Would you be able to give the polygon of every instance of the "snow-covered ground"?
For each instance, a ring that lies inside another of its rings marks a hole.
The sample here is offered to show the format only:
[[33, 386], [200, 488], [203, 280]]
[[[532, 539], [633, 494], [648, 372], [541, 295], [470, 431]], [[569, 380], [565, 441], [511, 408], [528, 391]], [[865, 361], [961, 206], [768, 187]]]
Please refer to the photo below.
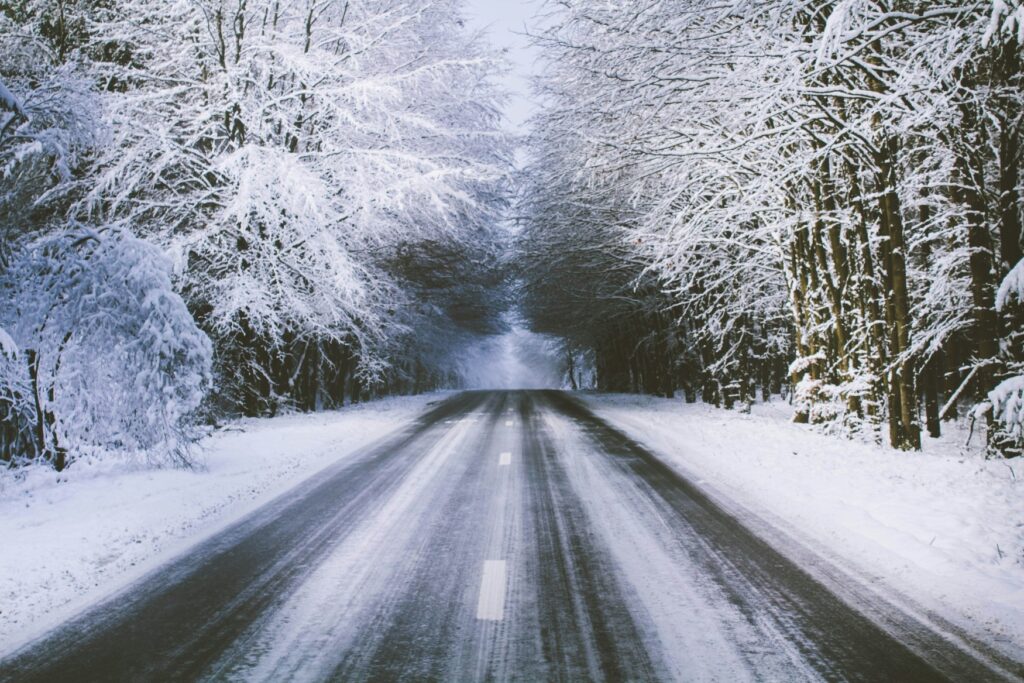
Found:
[[906, 453], [820, 434], [809, 427], [790, 423], [791, 410], [783, 402], [756, 405], [751, 415], [673, 400], [621, 395], [587, 395], [586, 400], [596, 413], [657, 453], [693, 481], [774, 530], [854, 573], [890, 599], [905, 599], [1020, 658], [1024, 646], [1024, 462], [982, 459], [975, 434], [974, 447], [963, 447], [967, 434], [954, 433], [937, 440], [926, 439], [923, 453]]
[[194, 471], [145, 469], [111, 461], [93, 462], [79, 460], [62, 475], [43, 468], [18, 472], [0, 471], [0, 644], [0, 654], [11, 650], [47, 628], [219, 530], [318, 471], [352, 455], [376, 439], [405, 425], [441, 394], [380, 400], [327, 413], [234, 421], [201, 442], [195, 451], [201, 466]]

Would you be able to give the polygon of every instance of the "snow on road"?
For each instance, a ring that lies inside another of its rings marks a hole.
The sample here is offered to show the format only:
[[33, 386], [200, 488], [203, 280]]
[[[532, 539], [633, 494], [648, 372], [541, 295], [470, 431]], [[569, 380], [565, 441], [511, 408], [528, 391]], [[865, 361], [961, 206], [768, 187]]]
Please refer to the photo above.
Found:
[[[560, 451], [565, 453], [566, 471], [575, 489], [586, 494], [580, 497], [597, 532], [621, 569], [646, 617], [640, 621], [648, 642], [661, 642], [661, 654], [674, 681], [702, 681], [725, 680], [737, 682], [757, 680], [742, 653], [758, 653], [758, 674], [774, 680], [797, 680], [796, 671], [801, 673], [801, 680], [814, 680], [813, 672], [800, 667], [800, 658], [774, 641], [767, 647], [734, 606], [714, 592], [713, 582], [687, 555], [677, 542], [678, 529], [671, 528], [648, 494], [640, 489], [637, 482], [616, 472], [612, 463], [595, 455], [592, 445], [569, 419], [554, 413], [547, 413], [546, 422]], [[706, 656], [695, 657], [696, 651]]]
[[[1012, 658], [1024, 655], [1024, 510], [1021, 463], [985, 460], [949, 439], [926, 444], [925, 453], [902, 453], [837, 439], [788, 422], [785, 404], [759, 405], [752, 416], [674, 401], [631, 396], [587, 396], [588, 403], [602, 417], [640, 441], [788, 553], [807, 553], [793, 560], [815, 572], [807, 556], [823, 556], [879, 594], [920, 615], [937, 616], [1002, 647]], [[79, 463], [63, 476], [43, 469], [0, 474], [0, 640], [8, 652], [80, 609], [211, 535], [321, 469], [353, 455], [370, 442], [412, 420], [435, 396], [385, 400], [332, 413], [237, 421], [199, 444], [204, 468], [197, 471], [130, 469], [119, 463]], [[605, 459], [597, 458], [582, 431], [565, 418], [549, 415], [545, 421], [583, 508], [561, 513], [587, 516], [608, 544], [646, 616], [640, 625], [674, 652], [729, 652], [728, 643], [741, 643], [747, 653], [758, 648], [759, 637], [727, 610], [702, 611], [709, 585], [680, 583], [677, 575], [698, 576], [676, 547], [674, 530], [646, 523], [663, 518], [646, 497]], [[284, 614], [298, 625], [301, 614], [320, 614], [327, 592], [339, 606], [354, 604], [354, 591], [372, 595], [366, 581], [387, 583], [417, 560], [411, 535], [435, 526], [465, 545], [471, 519], [493, 519], [494, 529], [505, 529], [508, 491], [494, 497], [472, 486], [481, 509], [462, 522], [437, 506], [438, 495], [414, 496], [451, 459], [442, 482], [453, 491], [475, 460], [449, 455], [486, 454], [477, 467], [502, 481], [524, 476], [518, 419], [509, 421], [505, 411], [493, 417], [497, 442], [467, 444], [461, 435], [479, 420], [475, 413], [464, 418], [410, 477], [374, 519], [356, 528], [351, 545], [318, 570]], [[474, 550], [459, 584], [472, 599], [473, 617], [490, 621], [508, 617], [502, 577], [507, 549], [500, 543]], [[785, 670], [800, 658], [768, 650], [761, 665]], [[673, 674], [685, 678], [708, 673], [686, 657], [672, 663]], [[267, 629], [279, 645], [296, 642], [284, 625]], [[743, 663], [718, 656], [718, 666], [742, 673]], [[338, 576], [348, 576], [346, 594], [338, 594]], [[366, 580], [353, 580], [362, 561]], [[406, 513], [387, 511], [398, 504]]]
[[363, 447], [415, 418], [429, 402], [441, 399], [441, 393], [376, 401], [329, 413], [238, 420], [203, 440], [195, 451], [201, 466], [194, 471], [146, 469], [115, 461], [79, 461], [62, 475], [45, 468], [0, 473], [0, 635], [1, 651], [10, 651], [63, 619], [221, 529], [320, 470], [358, 452]]
[[652, 397], [589, 395], [586, 400], [597, 414], [651, 449], [693, 481], [743, 508], [801, 545], [830, 558], [891, 599], [906, 599], [1001, 647], [1019, 659], [1024, 653], [1024, 482], [1024, 463], [983, 459], [976, 448], [963, 448], [964, 434], [926, 441], [924, 453], [905, 453], [819, 434], [807, 427], [790, 423], [788, 407], [782, 403], [755, 406], [753, 415]]

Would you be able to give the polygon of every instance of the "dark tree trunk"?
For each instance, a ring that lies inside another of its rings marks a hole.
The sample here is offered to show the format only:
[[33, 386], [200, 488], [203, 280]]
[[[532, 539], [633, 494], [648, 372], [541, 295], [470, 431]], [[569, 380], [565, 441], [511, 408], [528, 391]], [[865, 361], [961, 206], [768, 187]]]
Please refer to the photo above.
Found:
[[927, 431], [932, 438], [937, 438], [941, 435], [939, 395], [942, 367], [940, 355], [937, 353], [932, 355], [922, 372], [926, 421]]
[[45, 455], [48, 451], [44, 413], [40, 392], [39, 363], [39, 356], [37, 351], [29, 348], [26, 352], [26, 357], [33, 398], [35, 413], [34, 435], [37, 443], [35, 452]]
[[891, 309], [894, 325], [892, 336], [892, 358], [898, 359], [891, 396], [898, 397], [898, 416], [893, 414], [898, 420], [893, 446], [904, 449], [920, 449], [920, 430], [917, 420], [916, 397], [913, 384], [914, 376], [912, 360], [906, 356], [909, 346], [910, 324], [909, 298], [907, 285], [906, 250], [903, 221], [896, 188], [895, 160], [898, 156], [898, 147], [895, 138], [889, 137], [878, 159], [882, 237], [889, 241], [885, 250], [888, 264], [886, 272], [891, 300]]
[[1015, 130], [1002, 132], [1000, 140], [1001, 153], [999, 211], [1000, 209], [1000, 251], [1005, 269], [1014, 267], [1022, 258], [1021, 201], [1018, 189], [1020, 180], [1019, 166], [1020, 162], [1020, 137]]
[[975, 169], [963, 148], [958, 156], [959, 194], [965, 208], [970, 252], [969, 262], [971, 285], [973, 327], [971, 331], [978, 368], [976, 387], [976, 396], [982, 399], [992, 387], [995, 375], [994, 363], [998, 354], [998, 322], [994, 308], [995, 290], [992, 243], [985, 217], [986, 208], [982, 194], [983, 180], [981, 169]]

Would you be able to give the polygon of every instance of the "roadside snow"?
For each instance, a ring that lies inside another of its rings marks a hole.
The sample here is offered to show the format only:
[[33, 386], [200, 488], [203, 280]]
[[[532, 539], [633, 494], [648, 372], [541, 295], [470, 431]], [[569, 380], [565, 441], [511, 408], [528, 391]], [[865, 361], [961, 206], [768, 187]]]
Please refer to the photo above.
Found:
[[906, 453], [820, 434], [788, 421], [792, 413], [784, 403], [761, 404], [749, 415], [681, 401], [638, 396], [588, 395], [585, 400], [597, 414], [651, 449], [695, 483], [737, 504], [756, 516], [888, 592], [897, 594], [1019, 657], [1024, 651], [1024, 481], [1024, 462], [984, 460], [976, 449], [964, 448], [965, 435], [957, 433], [939, 440], [926, 439], [924, 453]]
[[405, 425], [441, 394], [379, 400], [328, 413], [237, 420], [202, 441], [195, 451], [202, 466], [193, 471], [144, 469], [120, 462], [80, 460], [62, 474], [43, 468], [0, 472], [0, 644], [0, 655], [16, 648], [42, 631], [225, 527], [325, 467], [349, 457], [373, 441]]

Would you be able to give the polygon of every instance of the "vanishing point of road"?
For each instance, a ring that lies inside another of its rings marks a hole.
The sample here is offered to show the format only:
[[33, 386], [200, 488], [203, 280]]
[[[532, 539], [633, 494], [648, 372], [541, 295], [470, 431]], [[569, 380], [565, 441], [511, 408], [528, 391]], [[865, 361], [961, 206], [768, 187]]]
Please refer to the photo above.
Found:
[[1021, 666], [879, 600], [867, 589], [844, 589], [823, 560], [810, 569], [693, 483], [561, 391], [465, 392], [436, 404], [414, 424], [310, 479], [209, 540], [0, 662], [0, 681], [628, 681], [856, 680], [865, 681], [1018, 680]]

